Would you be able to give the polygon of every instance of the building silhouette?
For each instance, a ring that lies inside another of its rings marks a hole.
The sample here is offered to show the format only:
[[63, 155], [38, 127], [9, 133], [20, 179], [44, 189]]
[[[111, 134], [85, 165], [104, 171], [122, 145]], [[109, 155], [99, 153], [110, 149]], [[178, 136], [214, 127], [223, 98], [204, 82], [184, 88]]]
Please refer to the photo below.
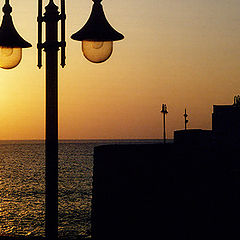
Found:
[[240, 145], [240, 96], [235, 96], [233, 105], [213, 105], [212, 122], [212, 130], [192, 129], [178, 130], [174, 131], [174, 144], [197, 145], [206, 145], [211, 146], [209, 145], [220, 146], [236, 146]]
[[174, 132], [174, 143], [134, 144], [117, 144], [98, 146], [94, 148], [93, 189], [91, 220], [92, 218], [92, 240], [113, 240], [131, 240], [135, 239], [142, 240], [150, 239], [183, 240], [203, 240], [227, 239], [234, 240], [240, 239], [239, 227], [240, 223], [240, 173], [239, 146], [233, 145], [240, 142], [240, 97], [236, 96], [233, 105], [214, 105], [212, 117], [213, 125], [213, 130], [191, 129], [179, 130]]
[[213, 105], [212, 123], [213, 141], [218, 144], [223, 145], [221, 144], [228, 145], [239, 145], [240, 143], [240, 96], [235, 96], [234, 99], [234, 103], [231, 105]]
[[178, 130], [174, 131], [174, 144], [183, 145], [189, 145], [202, 146], [211, 145], [212, 143], [212, 132], [211, 130], [193, 129], [188, 129], [184, 130]]

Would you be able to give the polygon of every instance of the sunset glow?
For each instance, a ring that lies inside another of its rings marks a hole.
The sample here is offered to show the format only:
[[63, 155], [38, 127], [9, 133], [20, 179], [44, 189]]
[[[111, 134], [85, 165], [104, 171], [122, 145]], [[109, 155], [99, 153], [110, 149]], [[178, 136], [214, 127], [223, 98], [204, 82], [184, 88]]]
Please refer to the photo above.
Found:
[[[189, 128], [211, 129], [212, 104], [232, 104], [234, 95], [240, 94], [240, 30], [239, 26], [240, 16], [240, 4], [238, 0], [225, 1], [221, 0], [178, 0], [166, 1], [162, 0], [114, 1], [106, 0], [102, 2], [107, 17], [113, 26], [124, 34], [125, 40], [115, 43], [111, 57], [104, 63], [94, 64], [86, 60], [81, 51], [81, 44], [70, 39], [71, 34], [77, 31], [86, 21], [91, 11], [92, 1], [67, 1], [67, 29], [66, 33], [67, 45], [67, 52], [66, 67], [59, 70], [59, 139], [146, 138], [162, 138], [162, 125], [161, 104], [166, 103], [169, 112], [166, 118], [167, 138], [172, 138], [174, 129], [184, 129], [184, 120], [183, 115], [186, 107], [189, 115]], [[32, 44], [33, 48], [23, 49], [22, 59], [19, 65], [11, 70], [0, 69], [0, 139], [43, 139], [45, 135], [45, 69], [37, 70], [37, 1], [27, 0], [11, 0], [13, 20], [16, 28], [23, 37]]]

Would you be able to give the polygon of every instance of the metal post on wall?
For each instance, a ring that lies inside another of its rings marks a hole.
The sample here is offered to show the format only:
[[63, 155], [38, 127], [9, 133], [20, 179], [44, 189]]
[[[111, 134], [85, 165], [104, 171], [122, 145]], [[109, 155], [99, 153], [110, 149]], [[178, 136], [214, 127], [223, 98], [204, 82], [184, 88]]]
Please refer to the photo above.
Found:
[[163, 142], [165, 145], [166, 141], [166, 114], [168, 113], [166, 104], [162, 104], [162, 108], [161, 113], [163, 113]]
[[187, 120], [188, 115], [186, 111], [186, 107], [185, 110], [185, 112], [183, 116], [184, 116], [184, 117], [185, 130], [187, 130], [187, 128], [188, 118]]

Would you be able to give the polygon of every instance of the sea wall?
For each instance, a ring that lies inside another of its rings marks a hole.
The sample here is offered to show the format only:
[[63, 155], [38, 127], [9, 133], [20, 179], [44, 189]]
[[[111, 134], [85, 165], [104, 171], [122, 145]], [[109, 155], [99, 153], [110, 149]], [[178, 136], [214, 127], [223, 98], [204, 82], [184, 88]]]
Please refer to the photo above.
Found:
[[104, 239], [109, 240], [147, 239], [179, 240], [184, 239], [200, 240], [224, 238], [229, 239], [239, 239], [238, 226], [240, 191], [238, 149], [215, 149], [208, 147], [198, 147], [178, 146], [174, 144], [142, 144], [140, 145], [111, 145], [95, 147], [94, 152], [93, 195], [92, 204], [92, 236], [94, 240]]

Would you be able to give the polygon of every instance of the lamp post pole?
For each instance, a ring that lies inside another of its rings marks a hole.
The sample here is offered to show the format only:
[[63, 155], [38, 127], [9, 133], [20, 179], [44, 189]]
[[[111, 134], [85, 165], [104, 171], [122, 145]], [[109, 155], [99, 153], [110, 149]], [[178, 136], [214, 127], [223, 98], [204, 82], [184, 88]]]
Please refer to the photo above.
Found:
[[[62, 8], [63, 15], [59, 14], [58, 7], [54, 4], [53, 0], [51, 0], [45, 9], [47, 9], [43, 17], [42, 14], [42, 0], [39, 0], [39, 14], [38, 19], [39, 25], [38, 48], [39, 52], [38, 57], [38, 66], [40, 69], [42, 65], [41, 60], [41, 52], [43, 48], [46, 53], [46, 117], [45, 154], [46, 168], [45, 172], [46, 190], [45, 220], [45, 234], [47, 240], [57, 240], [58, 236], [58, 51], [60, 46], [65, 50], [65, 40], [62, 34], [62, 41], [58, 43], [58, 21], [62, 19], [62, 24], [65, 20], [65, 12]], [[45, 43], [41, 43], [42, 37], [42, 22], [46, 22], [46, 39]], [[64, 67], [65, 63], [65, 56], [63, 56], [61, 65]], [[65, 51], [62, 52], [65, 55]]]
[[53, 240], [57, 239], [58, 233], [58, 55], [57, 32], [58, 14], [57, 7], [51, 1], [46, 8], [45, 18], [46, 26], [46, 44], [45, 48], [46, 54], [46, 139], [45, 143], [46, 165], [46, 171], [45, 175], [46, 185], [46, 213], [45, 232], [47, 240], [53, 239]]

